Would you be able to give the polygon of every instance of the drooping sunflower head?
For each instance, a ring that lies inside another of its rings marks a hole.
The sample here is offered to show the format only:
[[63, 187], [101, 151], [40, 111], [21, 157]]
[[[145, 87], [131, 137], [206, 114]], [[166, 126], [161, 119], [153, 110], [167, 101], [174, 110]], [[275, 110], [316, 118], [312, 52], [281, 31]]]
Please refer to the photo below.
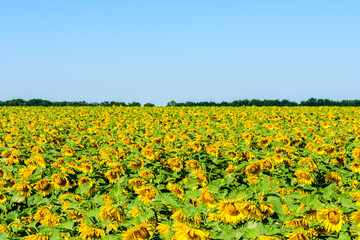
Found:
[[190, 160], [186, 162], [186, 168], [187, 170], [191, 168], [196, 170], [197, 169], [201, 169], [200, 163], [198, 161], [194, 160]]
[[353, 223], [358, 227], [360, 227], [360, 209], [352, 213], [351, 218], [350, 218]]
[[50, 177], [52, 178], [52, 183], [53, 183], [55, 188], [58, 189], [62, 189], [68, 186], [68, 182], [69, 184], [67, 177], [63, 175], [59, 174], [54, 174]]
[[241, 205], [238, 203], [234, 202], [230, 200], [223, 200], [225, 201], [220, 201], [218, 209], [219, 216], [222, 221], [226, 223], [238, 223], [242, 221], [245, 217], [244, 215], [241, 211]]
[[217, 206], [217, 203], [214, 197], [208, 190], [204, 189], [202, 189], [201, 192], [200, 201], [208, 207], [211, 208], [213, 208]]
[[179, 185], [170, 183], [169, 182], [167, 186], [168, 190], [169, 190], [174, 194], [178, 196], [179, 198], [183, 198], [184, 192], [183, 188]]
[[295, 171], [295, 173], [294, 173], [296, 177], [295, 180], [298, 183], [303, 183], [311, 185], [313, 183], [314, 179], [313, 179], [311, 174], [306, 170], [302, 169], [298, 169], [300, 170]]
[[200, 229], [191, 227], [186, 224], [179, 222], [176, 221], [174, 224], [174, 239], [193, 240], [206, 240], [210, 238], [210, 232], [207, 232]]
[[245, 168], [245, 171], [248, 176], [251, 176], [260, 174], [262, 171], [262, 167], [260, 163], [256, 161], [257, 162], [254, 162]]
[[120, 176], [117, 170], [108, 170], [104, 175], [106, 176], [110, 183], [112, 183], [112, 184], [116, 182], [120, 179]]
[[341, 176], [338, 174], [334, 172], [330, 172], [332, 173], [327, 173], [325, 176], [325, 181], [329, 183], [337, 183], [337, 185], [341, 185], [342, 183]]
[[101, 239], [104, 235], [105, 237], [105, 232], [103, 229], [99, 228], [91, 227], [86, 224], [84, 220], [83, 223], [82, 221], [79, 228], [80, 236], [84, 239]]
[[287, 239], [292, 240], [309, 240], [309, 236], [308, 238], [306, 231], [299, 231], [297, 230], [293, 232], [286, 235]]
[[35, 189], [43, 196], [45, 196], [51, 193], [51, 191], [53, 187], [50, 181], [46, 179], [42, 179], [37, 182], [36, 183]]
[[153, 234], [153, 233], [150, 229], [150, 227], [145, 223], [141, 223], [143, 224], [138, 225], [123, 232], [122, 235], [124, 240], [142, 240], [149, 239]]

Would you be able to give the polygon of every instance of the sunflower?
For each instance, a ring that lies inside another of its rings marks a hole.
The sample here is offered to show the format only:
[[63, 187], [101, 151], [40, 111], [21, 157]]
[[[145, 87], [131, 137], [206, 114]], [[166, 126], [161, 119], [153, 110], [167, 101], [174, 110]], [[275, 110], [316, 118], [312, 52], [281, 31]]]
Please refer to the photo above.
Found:
[[131, 179], [128, 181], [129, 185], [133, 187], [134, 189], [135, 190], [136, 190], [144, 186], [145, 182], [145, 181], [139, 178], [134, 178], [136, 179]]
[[107, 220], [111, 221], [115, 221], [118, 223], [124, 222], [125, 220], [124, 216], [122, 216], [122, 215], [118, 209], [113, 207], [109, 205], [105, 205], [107, 206], [101, 206], [100, 209], [101, 210], [99, 214], [98, 215], [102, 220], [107, 221]]
[[257, 161], [255, 162], [254, 162], [245, 168], [245, 171], [248, 176], [251, 176], [260, 174], [262, 172], [262, 168], [261, 164]]
[[356, 148], [355, 147], [352, 153], [352, 155], [356, 160], [359, 159], [360, 159], [360, 147]]
[[309, 227], [309, 221], [305, 218], [296, 218], [298, 219], [293, 219], [285, 222], [285, 226], [296, 228], [301, 227], [305, 229], [306, 231]]
[[318, 215], [319, 218], [323, 224], [323, 225], [328, 232], [340, 232], [343, 222], [344, 222], [342, 218], [342, 213], [339, 209], [335, 208], [324, 208], [319, 210]]
[[201, 220], [201, 216], [199, 214], [198, 216], [194, 218], [195, 217], [189, 217], [185, 215], [181, 209], [177, 210], [171, 215], [171, 218], [177, 221], [192, 224], [199, 225]]
[[62, 189], [68, 186], [68, 181], [67, 177], [60, 174], [54, 174], [51, 176], [52, 182], [53, 183], [55, 188], [58, 189]]
[[[6, 173], [4, 169], [0, 168], [0, 178], [6, 177], [5, 176], [5, 172]], [[20, 170], [20, 169], [19, 168], [19, 170]]]
[[175, 184], [173, 184], [169, 182], [167, 185], [167, 189], [170, 190], [170, 191], [181, 199], [183, 199], [184, 192], [183, 188], [179, 185]]
[[342, 184], [341, 177], [340, 175], [334, 172], [330, 172], [332, 173], [327, 173], [325, 176], [325, 181], [329, 183], [337, 183], [337, 185], [341, 185]]
[[142, 159], [138, 159], [137, 161], [130, 161], [129, 166], [131, 169], [139, 169], [143, 168], [143, 165], [144, 163]]
[[83, 239], [89, 239], [87, 240], [96, 239], [101, 239], [103, 235], [104, 236], [105, 236], [105, 232], [104, 230], [100, 228], [96, 228], [88, 226], [85, 222], [81, 222], [79, 229], [80, 235], [82, 238]]
[[308, 237], [306, 232], [304, 231], [295, 231], [293, 232], [286, 235], [286, 236], [288, 240], [309, 240], [309, 237]]
[[174, 227], [174, 239], [183, 240], [206, 240], [210, 238], [210, 232], [204, 232], [203, 230], [195, 228], [193, 228], [183, 223], [176, 221], [175, 220]]
[[354, 162], [350, 163], [350, 168], [353, 172], [358, 173], [360, 173], [360, 164], [357, 162]]
[[148, 179], [148, 178], [153, 177], [155, 176], [151, 173], [152, 172], [148, 170], [144, 170], [139, 172], [140, 177]]
[[351, 218], [350, 218], [353, 223], [358, 227], [360, 227], [360, 209], [356, 211], [351, 214]]
[[105, 204], [109, 205], [115, 201], [109, 196], [107, 195], [101, 195], [103, 199], [105, 202]]
[[149, 226], [145, 223], [141, 223], [143, 224], [138, 225], [123, 232], [122, 235], [124, 240], [140, 240], [149, 239], [153, 234]]
[[22, 195], [28, 197], [31, 195], [32, 191], [31, 192], [31, 187], [29, 185], [25, 184], [15, 184], [16, 190]]
[[40, 221], [42, 221], [48, 216], [52, 214], [50, 210], [46, 207], [42, 207], [38, 209], [34, 216], [34, 220], [42, 222]]
[[43, 196], [45, 196], [51, 193], [52, 187], [53, 189], [52, 185], [49, 180], [45, 179], [43, 179], [36, 182], [36, 184], [35, 189]]
[[205, 189], [201, 189], [201, 192], [200, 201], [204, 204], [209, 208], [213, 208], [217, 206], [217, 203], [215, 199], [211, 193], [207, 190]]
[[40, 223], [45, 226], [55, 226], [60, 224], [60, 218], [58, 216], [52, 215], [47, 215]]
[[7, 198], [4, 194], [0, 192], [0, 203], [2, 203], [6, 202]]
[[149, 203], [154, 199], [155, 199], [156, 192], [153, 188], [146, 186], [144, 187], [142, 187], [138, 190], [137, 191], [139, 195], [138, 197], [141, 199], [144, 204], [148, 204]]
[[110, 183], [112, 183], [112, 184], [117, 182], [120, 178], [120, 176], [117, 170], [108, 170], [104, 175], [106, 176]]
[[81, 186], [88, 182], [90, 182], [90, 188], [93, 184], [93, 179], [86, 177], [81, 177], [78, 181], [78, 185]]
[[190, 169], [191, 168], [197, 170], [197, 169], [201, 169], [201, 166], [199, 162], [195, 160], [190, 160], [186, 162], [185, 167], [186, 165], [186, 170]]
[[165, 237], [167, 236], [167, 235], [170, 231], [170, 226], [166, 224], [160, 223], [159, 222], [156, 228], [157, 232], [161, 235]]
[[19, 177], [22, 179], [28, 178], [33, 172], [34, 168], [21, 168], [17, 171], [19, 171]]
[[195, 170], [191, 173], [194, 175], [195, 179], [197, 179], [197, 182], [203, 186], [206, 186], [207, 180], [207, 178], [205, 174], [202, 170], [197, 170], [199, 169]]
[[261, 235], [256, 236], [260, 239], [258, 240], [281, 240], [281, 238], [275, 236]]
[[230, 174], [234, 172], [238, 167], [237, 165], [230, 165], [224, 170], [229, 174]]
[[181, 162], [181, 161], [176, 158], [171, 158], [166, 161], [166, 165], [172, 169], [173, 171], [180, 172], [183, 167], [182, 163]]
[[0, 232], [4, 232], [4, 233], [8, 234], [8, 231], [5, 226], [0, 224]]
[[40, 235], [28, 235], [30, 236], [26, 236], [25, 235], [24, 240], [48, 240], [49, 238], [48, 236]]
[[313, 179], [311, 174], [307, 171], [303, 169], [298, 169], [300, 170], [295, 171], [295, 173], [294, 173], [296, 177], [295, 180], [298, 183], [303, 183], [311, 185], [313, 183], [314, 179]]
[[261, 163], [262, 168], [265, 169], [269, 170], [270, 172], [274, 170], [274, 165], [271, 160], [267, 158], [267, 159], [262, 160]]
[[254, 220], [261, 220], [263, 217], [264, 219], [264, 215], [261, 210], [255, 205], [249, 202], [245, 202], [241, 204], [241, 211], [244, 216], [249, 219]]
[[220, 201], [218, 208], [218, 213], [221, 220], [226, 223], [230, 223], [233, 224], [241, 222], [245, 217], [243, 213], [241, 211], [241, 204], [234, 202], [230, 200], [222, 200], [224, 201]]

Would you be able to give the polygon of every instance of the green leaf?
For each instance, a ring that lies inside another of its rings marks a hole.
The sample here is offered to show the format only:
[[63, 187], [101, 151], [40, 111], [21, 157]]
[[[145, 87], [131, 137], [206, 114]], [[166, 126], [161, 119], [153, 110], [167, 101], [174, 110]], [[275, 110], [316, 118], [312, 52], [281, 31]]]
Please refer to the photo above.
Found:
[[100, 212], [101, 211], [100, 208], [96, 208], [98, 209], [94, 209], [86, 212], [85, 215], [86, 218], [89, 218], [97, 216]]
[[341, 240], [351, 240], [351, 239], [348, 233], [346, 232], [340, 232], [339, 237], [338, 239]]
[[68, 229], [69, 230], [73, 229], [74, 223], [74, 221], [70, 220], [68, 220], [64, 222], [57, 226], [60, 228]]
[[5, 232], [0, 232], [0, 240], [7, 240], [7, 237]]

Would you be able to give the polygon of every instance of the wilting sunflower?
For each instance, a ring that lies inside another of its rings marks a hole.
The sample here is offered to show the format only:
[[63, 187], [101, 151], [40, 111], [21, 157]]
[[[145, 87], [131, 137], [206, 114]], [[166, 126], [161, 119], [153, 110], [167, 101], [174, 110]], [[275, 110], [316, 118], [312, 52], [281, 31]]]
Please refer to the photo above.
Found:
[[34, 170], [34, 168], [21, 168], [17, 171], [19, 171], [19, 177], [22, 179], [28, 178], [33, 172]]
[[306, 231], [309, 227], [309, 221], [305, 218], [295, 218], [297, 219], [293, 219], [285, 222], [285, 226], [296, 228], [301, 227], [305, 229]]
[[351, 214], [351, 218], [350, 218], [353, 223], [358, 227], [360, 227], [360, 209], [356, 211]]
[[100, 228], [96, 228], [88, 226], [85, 222], [81, 222], [79, 229], [80, 235], [83, 239], [89, 239], [87, 240], [96, 239], [101, 239], [103, 235], [104, 236], [105, 236], [105, 232], [104, 230]]
[[159, 222], [156, 228], [157, 232], [161, 235], [165, 237], [167, 236], [170, 231], [170, 226], [166, 224], [160, 223]]
[[155, 199], [156, 192], [152, 187], [144, 186], [146, 187], [142, 187], [139, 189], [137, 191], [139, 195], [138, 197], [141, 199], [144, 204], [146, 204], [150, 203], [153, 199]]
[[135, 170], [136, 169], [140, 169], [142, 168], [144, 163], [142, 159], [139, 159], [135, 161], [130, 161], [129, 166], [130, 168]]
[[143, 224], [138, 225], [123, 232], [122, 235], [124, 240], [140, 240], [149, 239], [153, 234], [149, 227], [146, 223], [141, 223]]
[[183, 166], [180, 160], [176, 158], [171, 158], [166, 161], [166, 165], [172, 169], [173, 171], [180, 172], [183, 167]]
[[243, 213], [241, 211], [241, 204], [234, 202], [230, 200], [222, 200], [224, 201], [220, 201], [218, 208], [218, 213], [221, 220], [226, 223], [230, 223], [232, 224], [241, 222], [245, 217]]
[[67, 177], [60, 174], [54, 174], [51, 176], [52, 182], [53, 184], [56, 189], [62, 189], [68, 186], [68, 181]]
[[49, 238], [48, 236], [40, 235], [28, 235], [30, 236], [26, 236], [25, 235], [24, 240], [48, 240]]
[[207, 178], [205, 174], [202, 170], [194, 170], [192, 173], [197, 181], [199, 181], [197, 182], [203, 186], [206, 186], [207, 180]]
[[98, 214], [101, 219], [105, 221], [109, 220], [110, 221], [115, 221], [118, 223], [124, 222], [125, 220], [124, 216], [122, 216], [122, 215], [118, 209], [109, 205], [104, 206], [100, 207], [101, 210], [99, 214]]
[[117, 182], [120, 178], [120, 175], [117, 170], [108, 170], [104, 175], [106, 176], [110, 183], [112, 183], [112, 184]]
[[42, 179], [37, 182], [36, 183], [35, 189], [43, 196], [45, 196], [51, 193], [52, 188], [53, 188], [51, 183], [50, 181], [46, 179]]
[[183, 240], [206, 240], [210, 238], [210, 232], [206, 232], [200, 229], [194, 228], [191, 227], [183, 223], [176, 221], [175, 220], [174, 227], [174, 239]]
[[0, 232], [4, 232], [4, 233], [8, 234], [8, 231], [5, 226], [0, 224]]
[[175, 184], [173, 184], [169, 182], [167, 185], [167, 189], [170, 190], [170, 191], [181, 199], [183, 199], [184, 192], [183, 188], [179, 185]]
[[187, 170], [191, 168], [196, 170], [197, 169], [201, 169], [201, 166], [199, 162], [195, 160], [190, 160], [188, 161], [187, 161], [185, 165]]
[[90, 182], [90, 186], [92, 186], [94, 181], [93, 180], [93, 179], [86, 177], [81, 177], [78, 181], [78, 185], [81, 186], [88, 182]]
[[139, 172], [140, 177], [148, 179], [148, 178], [153, 177], [155, 176], [148, 170], [144, 170]]
[[214, 197], [209, 191], [205, 189], [201, 189], [201, 192], [200, 201], [209, 208], [213, 208], [217, 206], [217, 203]]
[[42, 225], [47, 226], [55, 226], [60, 224], [60, 218], [58, 216], [52, 215], [46, 215], [44, 219], [41, 222]]
[[293, 232], [286, 235], [286, 236], [288, 240], [309, 240], [309, 237], [308, 237], [306, 232], [304, 231], [295, 231]]
[[294, 173], [296, 177], [295, 180], [298, 183], [303, 183], [311, 185], [312, 184], [314, 180], [311, 174], [307, 171], [303, 169], [298, 169], [300, 170], [295, 171], [295, 173]]
[[251, 176], [260, 174], [262, 171], [262, 167], [260, 162], [256, 161], [257, 162], [254, 162], [245, 168], [245, 171], [248, 176]]
[[0, 192], [0, 203], [2, 203], [6, 202], [7, 199], [5, 195], [4, 194]]
[[325, 176], [325, 181], [329, 183], [337, 183], [337, 185], [341, 185], [342, 184], [341, 177], [340, 175], [334, 172], [330, 172], [332, 173], [327, 173]]
[[195, 217], [189, 217], [185, 215], [181, 209], [177, 210], [171, 215], [171, 218], [177, 221], [197, 225], [199, 225], [201, 220], [201, 216], [199, 214], [198, 216], [194, 218]]
[[129, 185], [133, 187], [134, 189], [135, 190], [136, 190], [144, 186], [145, 182], [145, 181], [139, 178], [134, 178], [136, 179], [131, 179], [128, 181]]
[[244, 216], [249, 219], [254, 220], [260, 220], [264, 218], [264, 215], [260, 209], [255, 205], [249, 202], [245, 202], [241, 204], [241, 211]]
[[322, 208], [324, 209], [320, 209], [318, 213], [318, 217], [321, 221], [323, 224], [323, 225], [328, 232], [340, 232], [343, 222], [344, 222], [342, 218], [342, 213], [339, 209], [335, 208]]
[[[4, 169], [0, 168], [0, 178], [6, 177], [5, 176], [5, 172], [6, 173]], [[20, 169], [19, 168], [19, 170], [20, 170]]]

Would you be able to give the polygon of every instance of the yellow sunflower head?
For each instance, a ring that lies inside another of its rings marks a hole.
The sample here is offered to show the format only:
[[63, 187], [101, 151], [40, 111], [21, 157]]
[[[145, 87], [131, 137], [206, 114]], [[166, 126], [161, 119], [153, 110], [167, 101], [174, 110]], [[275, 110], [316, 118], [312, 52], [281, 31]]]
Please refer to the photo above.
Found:
[[339, 209], [335, 208], [324, 208], [319, 210], [318, 215], [319, 218], [323, 224], [323, 225], [328, 232], [340, 232], [344, 221], [343, 220], [342, 213]]

